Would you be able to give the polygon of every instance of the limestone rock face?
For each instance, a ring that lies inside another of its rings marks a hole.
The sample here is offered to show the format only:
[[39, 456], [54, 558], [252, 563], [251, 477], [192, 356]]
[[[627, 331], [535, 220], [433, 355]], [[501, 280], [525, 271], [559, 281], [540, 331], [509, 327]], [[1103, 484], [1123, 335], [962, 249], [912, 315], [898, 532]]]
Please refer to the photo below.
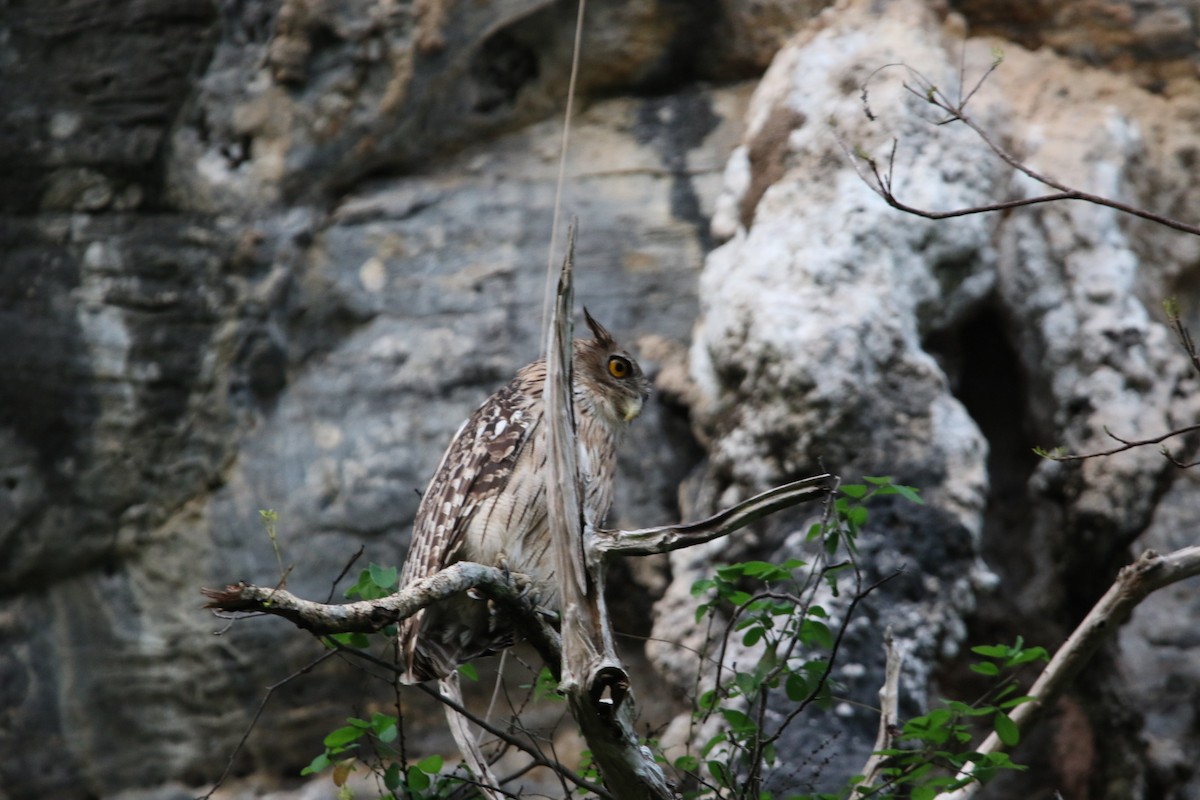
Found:
[[[15, 5], [0, 22], [0, 669], [0, 798], [191, 798], [219, 776], [269, 686], [316, 661], [323, 649], [279, 619], [228, 623], [200, 610], [200, 586], [280, 580], [305, 597], [325, 598], [346, 564], [399, 563], [421, 491], [457, 426], [483, 398], [536, 355], [575, 7], [546, 0], [465, 3], [425, 0], [67, 3]], [[988, 2], [592, 0], [561, 220], [579, 216], [577, 297], [639, 355], [658, 389], [622, 455], [613, 522], [637, 527], [697, 516], [785, 480], [830, 469], [847, 479], [884, 473], [921, 489], [927, 503], [877, 505], [859, 548], [867, 580], [905, 570], [874, 593], [846, 634], [837, 675], [847, 702], [794, 728], [769, 787], [784, 793], [836, 785], [860, 766], [875, 732], [869, 705], [880, 682], [879, 635], [889, 623], [911, 650], [903, 684], [906, 714], [939, 696], [977, 694], [960, 655], [967, 645], [1015, 637], [1054, 647], [1137, 547], [1184, 544], [1197, 505], [1190, 479], [1150, 449], [1077, 465], [1038, 461], [1031, 447], [1107, 448], [1106, 428], [1130, 438], [1195, 421], [1195, 380], [1156, 307], [1177, 295], [1193, 325], [1200, 241], [1090, 205], [1053, 205], [933, 222], [889, 210], [850, 167], [856, 149], [886, 165], [894, 138], [896, 193], [910, 204], [942, 210], [1042, 192], [999, 161], [963, 126], [940, 126], [920, 98], [904, 91], [905, 64], [945, 88], [1005, 57], [969, 105], [974, 118], [1018, 157], [1059, 179], [1181, 218], [1196, 218], [1195, 13], [1186, 2], [1033, 4], [1004, 25]], [[999, 783], [995, 796], [1055, 787], [1076, 798], [1193, 797], [1200, 789], [1188, 592], [1154, 598], [1016, 757], [1034, 765], [1027, 782]], [[276, 690], [232, 769], [248, 798], [295, 776], [345, 716], [391, 703], [391, 689], [334, 659]], [[699, 646], [690, 585], [720, 561], [801, 554], [812, 509], [777, 516], [730, 541], [615, 570], [617, 615], [634, 633]], [[643, 700], [665, 722], [693, 691], [694, 656], [653, 641], [646, 654], [669, 688]], [[406, 698], [406, 719], [423, 752], [450, 752], [436, 708]], [[276, 511], [277, 555], [259, 511]]]
[[[1129, 439], [1148, 437], [1194, 421], [1193, 377], [1157, 306], [1196, 255], [1194, 242], [1090, 204], [1050, 204], [1004, 214], [925, 221], [886, 207], [851, 166], [859, 152], [890, 173], [900, 201], [936, 212], [1048, 192], [1002, 163], [966, 126], [944, 126], [921, 95], [926, 84], [962, 98], [1002, 51], [1003, 62], [972, 99], [968, 111], [983, 129], [1035, 169], [1085, 190], [1187, 217], [1179, 197], [1195, 189], [1163, 180], [1167, 164], [1185, 156], [1195, 93], [1166, 100], [1111, 72], [1086, 69], [1058, 56], [984, 38], [963, 38], [964, 20], [918, 3], [844, 3], [829, 10], [779, 52], [751, 100], [745, 137], [730, 159], [712, 231], [723, 243], [708, 258], [700, 283], [701, 314], [692, 341], [693, 414], [709, 454], [695, 499], [702, 512], [823, 467], [848, 479], [885, 472], [922, 489], [928, 505], [919, 510], [885, 506], [886, 524], [864, 545], [863, 566], [874, 579], [903, 564], [906, 572], [873, 595], [874, 610], [847, 631], [854, 652], [837, 678], [849, 699], [870, 706], [883, 676], [876, 645], [886, 625], [911, 644], [909, 700], [924, 708], [933, 663], [961, 663], [960, 647], [1023, 635], [1055, 645], [1105, 589], [1156, 511], [1171, 516], [1186, 490], [1162, 494], [1181, 473], [1152, 448], [1080, 464], [1058, 464], [1033, 457], [1033, 446], [1060, 443], [1074, 453], [1114, 446], [1105, 429]], [[1179, 781], [1182, 748], [1154, 734], [1151, 747], [1110, 733], [1138, 729], [1137, 707], [1151, 689], [1145, 678], [1127, 681], [1100, 667], [1067, 699], [1039, 743], [1015, 754], [1053, 773], [1078, 796], [1135, 796]], [[784, 757], [771, 781], [829, 789], [862, 764], [873, 740], [873, 715], [844, 706], [834, 755], [827, 727], [802, 726], [780, 741]], [[656, 628], [701, 647], [705, 631], [690, 625], [688, 588], [708, 570], [715, 550], [672, 554], [674, 580], [657, 608]], [[778, 518], [738, 546], [720, 548], [720, 558], [798, 554], [811, 517]], [[1193, 680], [1164, 652], [1156, 657], [1143, 634], [1129, 632], [1143, 650], [1132, 663]], [[686, 685], [691, 676], [669, 647], [650, 649], [664, 671]], [[1154, 705], [1154, 728], [1178, 730], [1189, 720]], [[1089, 742], [1087, 756], [1069, 754], [1073, 736]], [[752, 663], [755, 654], [732, 648], [729, 662]], [[1007, 779], [996, 796], [1023, 790]], [[1121, 663], [1115, 645], [1101, 663]], [[1043, 753], [1062, 753], [1053, 767]]]

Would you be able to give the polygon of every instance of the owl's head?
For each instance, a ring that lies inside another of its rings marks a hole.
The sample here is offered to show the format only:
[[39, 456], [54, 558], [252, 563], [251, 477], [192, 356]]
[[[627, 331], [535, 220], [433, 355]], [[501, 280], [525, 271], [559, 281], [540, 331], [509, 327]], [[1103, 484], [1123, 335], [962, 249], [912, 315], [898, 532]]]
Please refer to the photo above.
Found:
[[626, 423], [637, 417], [650, 393], [650, 383], [634, 358], [618, 344], [610, 333], [585, 310], [585, 320], [593, 335], [591, 340], [579, 339], [575, 340], [575, 377], [577, 384], [586, 387], [597, 411], [614, 423]]

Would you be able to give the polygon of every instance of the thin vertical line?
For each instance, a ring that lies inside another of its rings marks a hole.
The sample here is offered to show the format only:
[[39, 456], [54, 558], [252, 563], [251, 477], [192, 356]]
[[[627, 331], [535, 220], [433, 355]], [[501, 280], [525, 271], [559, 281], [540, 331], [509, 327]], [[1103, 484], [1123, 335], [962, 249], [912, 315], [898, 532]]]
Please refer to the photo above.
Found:
[[580, 58], [583, 24], [585, 12], [586, 0], [579, 0], [572, 61], [561, 144], [560, 159], [553, 210], [551, 235], [548, 254], [542, 314], [542, 328], [543, 358], [550, 316], [551, 300], [553, 293], [555, 266], [555, 253], [562, 192], [565, 178], [571, 119]]

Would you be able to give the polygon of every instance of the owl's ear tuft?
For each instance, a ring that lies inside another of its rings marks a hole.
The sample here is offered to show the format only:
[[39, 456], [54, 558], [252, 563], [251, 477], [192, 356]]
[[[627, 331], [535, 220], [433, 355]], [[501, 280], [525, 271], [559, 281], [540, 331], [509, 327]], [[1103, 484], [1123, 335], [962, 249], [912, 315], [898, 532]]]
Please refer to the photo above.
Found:
[[614, 346], [616, 343], [614, 338], [609, 331], [591, 316], [586, 307], [583, 308], [585, 319], [588, 326], [591, 330], [595, 341], [606, 346]]

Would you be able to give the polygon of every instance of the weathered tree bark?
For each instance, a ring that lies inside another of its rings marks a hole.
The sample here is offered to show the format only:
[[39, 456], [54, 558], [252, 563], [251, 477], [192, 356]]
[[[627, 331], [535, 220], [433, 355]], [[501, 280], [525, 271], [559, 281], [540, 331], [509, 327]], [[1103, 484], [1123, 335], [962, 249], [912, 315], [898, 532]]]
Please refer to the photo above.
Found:
[[616, 652], [605, 600], [603, 551], [597, 547], [593, 521], [584, 518], [577, 462], [577, 439], [573, 413], [572, 362], [573, 260], [575, 228], [572, 224], [547, 333], [547, 376], [544, 398], [549, 453], [547, 478], [548, 526], [554, 550], [559, 589], [563, 651], [560, 687], [584, 736], [607, 788], [618, 798], [670, 799], [675, 795], [649, 749], [640, 746], [634, 729], [629, 677]]

